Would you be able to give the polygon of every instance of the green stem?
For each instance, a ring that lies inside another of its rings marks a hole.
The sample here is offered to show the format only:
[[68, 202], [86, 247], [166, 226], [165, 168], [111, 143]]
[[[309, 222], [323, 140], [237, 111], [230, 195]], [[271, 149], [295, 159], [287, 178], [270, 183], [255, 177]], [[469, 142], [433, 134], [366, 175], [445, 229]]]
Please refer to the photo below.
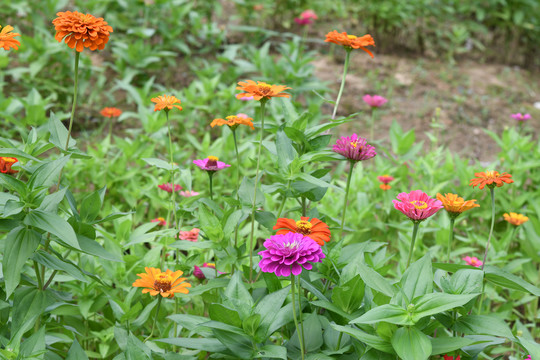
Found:
[[370, 141], [373, 141], [374, 137], [374, 125], [376, 117], [376, 109], [375, 107], [371, 107], [371, 116], [370, 133]]
[[207, 171], [207, 172], [209, 176], [209, 183], [210, 197], [213, 201], [213, 181], [212, 183], [213, 177], [213, 171]]
[[306, 215], [306, 198], [302, 196], [301, 198], [302, 210], [302, 216], [305, 217]]
[[508, 254], [510, 250], [512, 243], [515, 237], [516, 231], [517, 233], [518, 226], [510, 225], [513, 226], [512, 234], [511, 235], [508, 243], [506, 247], [506, 253]]
[[408, 268], [409, 267], [413, 252], [416, 238], [418, 229], [420, 223], [414, 220], [413, 225], [414, 223], [412, 238], [408, 256], [407, 264], [406, 268]]
[[343, 211], [340, 230], [340, 239], [343, 239], [343, 231], [346, 214], [347, 207], [348, 201], [348, 195], [349, 193], [353, 170], [356, 163], [357, 162], [351, 161], [350, 162], [350, 167], [346, 186], [346, 190], [345, 199], [343, 207]]
[[238, 149], [236, 133], [236, 129], [233, 129], [231, 128], [233, 135], [234, 142], [236, 155], [236, 160], [237, 164], [236, 169], [236, 178], [237, 176], [236, 186], [237, 200], [239, 196], [238, 193], [238, 192], [240, 184], [240, 162]]
[[[301, 280], [299, 276], [297, 286], [298, 284], [298, 300], [299, 316], [300, 328], [301, 332], [302, 344], [305, 344], [304, 328], [303, 325], [302, 315], [301, 296], [302, 291], [301, 290]], [[303, 350], [306, 351], [306, 349]]]
[[490, 231], [487, 244], [486, 247], [482, 265], [481, 268], [483, 270], [485, 266], [487, 260], [487, 256], [490, 245], [491, 239], [493, 233], [495, 218], [495, 199], [494, 188], [490, 187], [491, 198], [492, 202], [492, 218]]
[[252, 207], [251, 220], [251, 230], [249, 248], [249, 260], [250, 266], [249, 279], [252, 283], [253, 275], [253, 248], [254, 246], [253, 241], [254, 239], [255, 221], [256, 199], [259, 169], [260, 167], [260, 157], [261, 153], [264, 130], [265, 104], [266, 106], [267, 99], [263, 98], [260, 101], [261, 125], [260, 133], [260, 137], [258, 149], [257, 159], [256, 174], [254, 182], [254, 190]]
[[158, 295], [158, 301], [156, 313], [153, 321], [151, 331], [149, 335], [143, 342], [145, 342], [152, 337], [157, 319], [159, 315], [160, 306], [163, 298], [159, 293]]
[[290, 180], [288, 180], [287, 185], [287, 189], [285, 193], [283, 193], [283, 198], [280, 206], [278, 211], [277, 218], [280, 218], [281, 215], [285, 205], [287, 198], [287, 196], [286, 195], [290, 187]]
[[69, 126], [68, 130], [68, 134], [65, 146], [65, 150], [67, 151], [68, 149], [72, 128], [75, 112], [77, 100], [78, 88], [78, 72], [80, 53], [76, 51], [75, 54], [75, 68], [74, 73], [75, 71], [74, 86], [74, 94], [71, 114]]
[[35, 260], [34, 263], [34, 268], [36, 276], [38, 287], [38, 288], [40, 291], [43, 287], [43, 282], [41, 277], [38, 263]]
[[338, 351], [340, 349], [341, 345], [342, 338], [343, 336], [343, 332], [340, 332], [338, 339], [337, 345], [335, 351]]
[[347, 72], [352, 48], [345, 48], [346, 52], [346, 56], [344, 66], [343, 74], [340, 88], [336, 101], [334, 109], [332, 116], [332, 119], [335, 119], [341, 97], [344, 89], [346, 77]]
[[448, 243], [447, 256], [447, 262], [450, 263], [450, 255], [453, 241], [454, 237], [454, 229], [455, 217], [451, 215], [450, 222], [450, 231]]
[[304, 348], [302, 338], [299, 327], [296, 312], [295, 287], [296, 289], [295, 282], [295, 277], [292, 273], [291, 275], [291, 283], [292, 303], [293, 317], [295, 325], [299, 340], [301, 355], [301, 359], [304, 360], [305, 355], [304, 354]]

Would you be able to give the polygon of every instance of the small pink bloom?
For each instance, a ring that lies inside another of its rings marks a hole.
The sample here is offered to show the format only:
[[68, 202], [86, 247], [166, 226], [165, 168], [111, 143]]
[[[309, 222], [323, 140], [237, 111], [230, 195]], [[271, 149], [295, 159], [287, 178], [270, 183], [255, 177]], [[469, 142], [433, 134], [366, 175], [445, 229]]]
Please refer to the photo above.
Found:
[[294, 19], [295, 22], [300, 25], [307, 25], [312, 24], [314, 20], [318, 19], [317, 15], [316, 14], [313, 10], [306, 10], [301, 13], [300, 17]]
[[483, 262], [477, 258], [475, 257], [466, 256], [461, 260], [464, 260], [467, 264], [468, 265], [476, 267], [481, 267], [483, 264]]
[[511, 117], [515, 119], [516, 120], [521, 121], [525, 121], [530, 119], [531, 117], [531, 115], [527, 113], [528, 114], [515, 113], [517, 114], [511, 114]]
[[527, 358], [523, 359], [526, 360], [532, 360], [532, 359], [531, 355], [528, 355]]
[[199, 193], [194, 191], [180, 191], [180, 195], [184, 197], [190, 197], [199, 195]]
[[397, 195], [398, 200], [393, 200], [394, 207], [412, 220], [416, 222], [422, 221], [433, 215], [443, 207], [442, 202], [431, 198], [425, 193], [420, 190], [415, 190], [408, 193], [401, 193]]
[[239, 118], [248, 118], [250, 117], [246, 114], [242, 113], [238, 113], [236, 116]]
[[159, 217], [151, 220], [152, 223], [156, 223], [157, 222], [159, 226], [166, 226], [167, 224], [166, 220], [162, 217]]
[[[201, 268], [195, 265], [194, 268], [193, 275], [199, 279], [202, 280], [206, 278]], [[205, 268], [209, 268], [216, 269], [216, 267], [214, 263], [204, 263], [202, 267]], [[223, 272], [217, 271], [218, 274], [224, 274]]]
[[192, 162], [203, 170], [210, 171], [217, 171], [232, 166], [230, 165], [220, 161], [218, 161], [218, 158], [213, 156], [209, 156], [208, 158], [199, 160], [195, 160]]
[[333, 147], [333, 151], [342, 155], [353, 161], [361, 161], [369, 159], [373, 157], [377, 154], [374, 147], [368, 144], [366, 139], [358, 137], [356, 133], [349, 137], [342, 137], [336, 141], [336, 143]]
[[191, 229], [193, 230], [187, 231], [180, 231], [178, 237], [179, 239], [184, 240], [195, 242], [197, 243], [200, 230], [201, 229], [195, 228]]
[[378, 176], [377, 179], [384, 184], [387, 184], [394, 180], [394, 177], [393, 177], [389, 175], [381, 175], [383, 176]]
[[388, 100], [385, 98], [381, 96], [377, 95], [365, 95], [363, 98], [364, 102], [366, 102], [370, 107], [374, 107], [377, 108], [385, 104]]
[[[173, 184], [171, 183], [166, 183], [158, 185], [158, 189], [159, 188], [166, 191], [170, 193], [172, 193], [173, 189]], [[182, 188], [183, 187], [177, 184], [174, 186], [175, 191], [180, 191]]]
[[242, 96], [242, 94], [238, 94], [237, 93], [236, 98], [242, 101], [249, 101], [254, 99], [254, 97], [252, 96]]

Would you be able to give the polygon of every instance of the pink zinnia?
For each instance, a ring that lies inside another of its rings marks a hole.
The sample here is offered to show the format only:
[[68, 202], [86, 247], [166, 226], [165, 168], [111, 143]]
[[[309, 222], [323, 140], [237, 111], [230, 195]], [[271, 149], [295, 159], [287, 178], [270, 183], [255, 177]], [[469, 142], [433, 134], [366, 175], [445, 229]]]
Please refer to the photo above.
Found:
[[420, 222], [435, 214], [439, 210], [444, 207], [443, 206], [442, 202], [431, 198], [425, 193], [420, 190], [415, 190], [408, 193], [401, 193], [397, 195], [398, 200], [393, 200], [394, 207], [415, 222]]
[[166, 226], [167, 224], [166, 220], [162, 217], [159, 217], [151, 220], [152, 223], [156, 223], [157, 222], [159, 226]]
[[190, 197], [199, 195], [199, 193], [194, 191], [180, 191], [180, 195], [184, 197]]
[[218, 158], [214, 156], [209, 156], [208, 158], [199, 160], [194, 160], [193, 163], [198, 166], [203, 170], [210, 171], [216, 171], [232, 166], [230, 165], [220, 161], [218, 161]]
[[[202, 280], [206, 278], [201, 268], [195, 265], [194, 268], [193, 275], [199, 279]], [[216, 269], [216, 267], [214, 263], [204, 263], [202, 267], [205, 268], [209, 268]], [[225, 273], [221, 272], [217, 271], [218, 274], [223, 274]]]
[[466, 256], [461, 260], [464, 260], [467, 264], [468, 265], [476, 267], [482, 267], [483, 263], [482, 261], [475, 257]]
[[332, 150], [344, 156], [353, 161], [361, 161], [369, 159], [373, 157], [377, 154], [374, 147], [368, 144], [366, 139], [358, 137], [355, 133], [349, 137], [342, 137], [336, 141], [336, 144], [334, 145]]
[[259, 266], [263, 272], [272, 272], [279, 276], [299, 275], [302, 270], [302, 266], [307, 270], [311, 270], [313, 265], [309, 262], [320, 262], [325, 256], [322, 251], [320, 246], [314, 240], [299, 233], [289, 232], [285, 234], [272, 236], [264, 242], [264, 247], [267, 249], [258, 253], [262, 256]]
[[316, 14], [313, 10], [306, 10], [301, 13], [301, 14], [299, 18], [295, 18], [294, 20], [297, 24], [302, 25], [308, 25], [313, 23], [313, 20], [317, 20], [318, 18]]
[[252, 96], [245, 96], [241, 94], [237, 94], [235, 97], [240, 100], [243, 101], [249, 101], [254, 99], [254, 97]]
[[373, 107], [377, 108], [385, 104], [388, 100], [385, 98], [381, 96], [377, 95], [369, 95], [369, 94], [363, 96], [363, 100], [371, 107]]
[[[159, 188], [166, 191], [170, 193], [172, 193], [173, 189], [173, 185], [172, 183], [166, 183], [158, 185], [158, 189]], [[176, 191], [180, 191], [182, 188], [183, 187], [177, 184], [175, 185], [174, 186], [174, 190]]]
[[530, 119], [531, 117], [531, 115], [527, 113], [528, 114], [515, 113], [517, 114], [511, 114], [511, 117], [515, 119], [516, 120], [521, 121], [525, 121]]
[[383, 176], [378, 176], [377, 179], [384, 184], [387, 184], [394, 180], [394, 177], [393, 177], [389, 175], [381, 175]]
[[180, 231], [178, 237], [179, 239], [184, 240], [195, 242], [198, 240], [200, 229], [196, 228], [191, 229], [193, 230], [187, 231]]
[[532, 359], [531, 355], [528, 355], [527, 358], [523, 359], [526, 360], [532, 360]]

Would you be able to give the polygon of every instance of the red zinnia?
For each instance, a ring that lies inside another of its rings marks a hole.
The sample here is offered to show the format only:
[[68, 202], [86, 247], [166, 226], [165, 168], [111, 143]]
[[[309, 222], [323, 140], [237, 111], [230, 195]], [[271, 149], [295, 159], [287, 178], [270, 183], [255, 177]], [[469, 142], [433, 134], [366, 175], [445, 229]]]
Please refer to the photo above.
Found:
[[309, 217], [301, 217], [301, 221], [296, 221], [292, 219], [284, 218], [278, 218], [276, 225], [272, 228], [275, 230], [282, 229], [277, 231], [276, 235], [280, 235], [292, 232], [302, 234], [312, 239], [321, 246], [323, 246], [325, 242], [329, 242], [331, 234], [327, 224], [316, 218], [309, 219]]
[[110, 118], [114, 117], [118, 117], [122, 114], [122, 110], [119, 109], [114, 107], [106, 107], [101, 110], [100, 113], [102, 116]]
[[17, 160], [19, 159], [12, 157], [0, 157], [0, 172], [3, 173], [10, 174], [14, 174], [18, 172], [19, 171], [15, 170], [11, 169], [12, 165], [19, 161]]

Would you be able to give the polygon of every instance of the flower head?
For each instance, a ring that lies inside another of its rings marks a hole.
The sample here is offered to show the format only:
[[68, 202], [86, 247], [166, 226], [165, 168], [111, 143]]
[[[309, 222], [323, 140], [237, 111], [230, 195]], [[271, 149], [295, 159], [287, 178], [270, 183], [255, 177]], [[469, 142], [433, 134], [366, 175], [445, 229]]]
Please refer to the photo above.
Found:
[[307, 270], [312, 270], [312, 263], [319, 262], [325, 257], [319, 245], [312, 239], [301, 234], [292, 232], [284, 234], [272, 236], [264, 242], [264, 247], [267, 249], [258, 253], [263, 257], [259, 263], [262, 272], [272, 272], [279, 276], [299, 275], [302, 271], [302, 267]]
[[486, 185], [490, 188], [494, 188], [495, 186], [500, 187], [504, 185], [503, 183], [507, 183], [509, 184], [515, 182], [510, 178], [513, 176], [505, 172], [505, 173], [500, 174], [496, 171], [488, 171], [484, 172], [475, 173], [476, 178], [470, 180], [469, 186], [473, 186], [473, 187], [477, 186], [482, 190]]
[[164, 110], [167, 112], [175, 107], [181, 111], [183, 109], [180, 105], [176, 105], [181, 103], [179, 99], [178, 99], [174, 96], [167, 95], [163, 95], [155, 98], [152, 98], [151, 101], [156, 104], [154, 108], [154, 111], [159, 111]]
[[531, 355], [528, 355], [527, 358], [523, 359], [526, 360], [532, 360]]
[[178, 237], [181, 240], [185, 240], [195, 242], [199, 241], [198, 240], [200, 229], [196, 228], [191, 229], [193, 230], [187, 231], [180, 231]]
[[309, 217], [302, 217], [298, 222], [292, 219], [284, 218], [278, 218], [276, 225], [272, 228], [277, 231], [276, 235], [286, 234], [290, 232], [301, 234], [312, 239], [321, 246], [330, 241], [330, 231], [328, 225], [320, 220], [315, 218], [309, 219]]
[[468, 265], [476, 267], [481, 267], [483, 264], [483, 262], [477, 258], [475, 257], [466, 256], [461, 260], [464, 260], [467, 264]]
[[443, 207], [442, 202], [431, 198], [425, 193], [420, 190], [415, 190], [408, 193], [401, 193], [397, 195], [398, 200], [393, 200], [394, 207], [412, 220], [416, 222], [422, 221], [433, 215]]
[[523, 122], [529, 120], [531, 117], [531, 115], [527, 113], [525, 114], [517, 113], [515, 114], [511, 114], [511, 117], [516, 120], [519, 121]]
[[445, 355], [443, 356], [444, 360], [460, 360], [460, 356], [458, 354], [458, 356], [454, 358], [454, 356]]
[[308, 25], [313, 23], [313, 20], [317, 20], [318, 18], [316, 14], [313, 10], [306, 10], [301, 13], [299, 17], [294, 19], [295, 22], [300, 25]]
[[450, 213], [453, 216], [457, 216], [463, 212], [479, 206], [481, 205], [476, 204], [476, 200], [468, 200], [466, 201], [462, 198], [455, 194], [450, 193], [443, 195], [439, 193], [437, 195], [437, 200], [441, 201], [446, 211]]
[[209, 157], [205, 159], [195, 160], [192, 162], [203, 170], [210, 171], [217, 171], [232, 166], [229, 164], [227, 164], [218, 160], [218, 158], [214, 156], [209, 156]]
[[199, 193], [194, 191], [180, 191], [180, 195], [184, 197], [190, 197], [199, 195]]
[[103, 108], [100, 112], [101, 115], [109, 118], [118, 117], [122, 114], [122, 110], [119, 109], [114, 107], [105, 107], [107, 108]]
[[377, 95], [368, 95], [363, 95], [363, 99], [366, 104], [373, 108], [377, 108], [385, 104], [388, 100], [385, 98], [381, 96]]
[[[199, 279], [202, 280], [206, 278], [201, 268], [195, 265], [194, 268], [193, 275]], [[205, 268], [209, 268], [216, 269], [216, 267], [214, 263], [204, 263], [202, 267]], [[218, 274], [224, 274], [223, 272], [217, 271]]]
[[507, 213], [503, 214], [504, 219], [509, 223], [515, 226], [519, 226], [528, 221], [530, 219], [529, 218], [521, 214], [513, 213], [515, 212], [510, 212], [509, 214]]
[[232, 129], [236, 129], [240, 125], [245, 125], [250, 127], [254, 130], [253, 119], [249, 117], [245, 114], [240, 113], [236, 115], [227, 116], [226, 119], [217, 118], [212, 121], [210, 125], [212, 127], [226, 125]]
[[10, 174], [14, 174], [18, 172], [18, 171], [11, 168], [13, 164], [14, 164], [19, 161], [18, 160], [17, 158], [11, 157], [0, 157], [0, 172], [3, 173]]
[[143, 287], [142, 293], [149, 293], [153, 296], [159, 294], [163, 297], [168, 297], [173, 298], [175, 293], [179, 293], [188, 294], [191, 284], [184, 282], [187, 278], [180, 278], [183, 272], [179, 270], [174, 272], [167, 270], [163, 272], [159, 269], [145, 267], [146, 273], [137, 274], [140, 278], [135, 281], [132, 285], [134, 287]]
[[254, 99], [254, 97], [253, 96], [249, 96], [244, 94], [238, 94], [234, 96], [239, 100], [244, 101], [249, 101]]
[[333, 147], [333, 151], [340, 154], [353, 161], [361, 161], [369, 159], [373, 157], [377, 154], [374, 147], [368, 144], [366, 139], [358, 137], [355, 133], [349, 137], [342, 137], [336, 141], [336, 143]]
[[18, 46], [20, 46], [20, 42], [14, 38], [21, 35], [19, 33], [15, 33], [11, 32], [14, 28], [12, 26], [8, 25], [6, 25], [2, 30], [2, 26], [0, 24], [0, 48], [3, 48], [4, 50], [8, 50], [11, 48], [15, 48], [13, 49], [18, 50]]
[[[173, 184], [171, 183], [166, 183], [158, 185], [158, 189], [159, 188], [169, 193], [172, 193], [173, 191]], [[174, 186], [174, 191], [178, 192], [178, 190], [179, 192], [182, 188], [183, 187], [177, 184], [175, 185]]]
[[85, 46], [92, 51], [98, 49], [102, 51], [109, 40], [109, 35], [114, 31], [103, 18], [97, 18], [90, 14], [84, 14], [77, 11], [73, 12], [67, 11], [57, 13], [57, 18], [53, 20], [56, 32], [55, 38], [59, 43], [63, 40], [70, 48], [74, 49], [78, 52], [82, 52]]
[[289, 98], [290, 94], [282, 92], [291, 88], [284, 85], [276, 85], [268, 84], [264, 82], [250, 80], [246, 80], [246, 82], [238, 82], [239, 87], [235, 88], [244, 92], [236, 95], [238, 99], [239, 97], [252, 96], [254, 100], [260, 101], [262, 99], [268, 100], [273, 97], [285, 97]]
[[159, 218], [152, 219], [151, 222], [154, 223], [158, 223], [159, 226], [166, 226], [167, 224], [166, 220], [162, 217], [157, 217]]
[[359, 37], [353, 35], [349, 35], [345, 32], [339, 33], [335, 30], [328, 33], [326, 36], [325, 42], [331, 42], [336, 44], [341, 45], [348, 49], [361, 49], [365, 51], [373, 58], [373, 54], [365, 46], [375, 46], [375, 42], [371, 35], [367, 34], [363, 36]]

